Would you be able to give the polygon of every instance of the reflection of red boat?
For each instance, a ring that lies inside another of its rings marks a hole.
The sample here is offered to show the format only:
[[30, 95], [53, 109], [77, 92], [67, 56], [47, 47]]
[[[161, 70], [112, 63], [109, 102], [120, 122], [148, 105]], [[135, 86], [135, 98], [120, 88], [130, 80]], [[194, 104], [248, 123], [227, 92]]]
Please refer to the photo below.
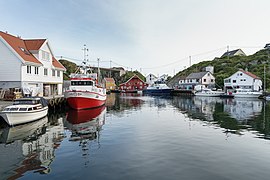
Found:
[[67, 121], [71, 123], [72, 124], [78, 124], [87, 122], [92, 120], [97, 117], [102, 113], [105, 108], [105, 106], [103, 106], [96, 108], [92, 109], [78, 110], [72, 110], [68, 111], [67, 116]]
[[75, 111], [76, 110], [70, 110], [67, 115], [65, 126], [72, 131], [72, 134], [70, 138], [70, 141], [76, 141], [84, 139], [95, 139], [97, 136], [98, 131], [100, 130], [105, 121], [106, 106], [102, 106], [97, 108], [92, 109]]
[[97, 84], [97, 80], [96, 74], [75, 74], [77, 75], [72, 74], [71, 77], [71, 84], [69, 87], [69, 91], [68, 89], [65, 93], [65, 99], [66, 97], [68, 103], [71, 108], [79, 110], [82, 109], [93, 108], [101, 106], [105, 104], [106, 98], [106, 89], [101, 87]]

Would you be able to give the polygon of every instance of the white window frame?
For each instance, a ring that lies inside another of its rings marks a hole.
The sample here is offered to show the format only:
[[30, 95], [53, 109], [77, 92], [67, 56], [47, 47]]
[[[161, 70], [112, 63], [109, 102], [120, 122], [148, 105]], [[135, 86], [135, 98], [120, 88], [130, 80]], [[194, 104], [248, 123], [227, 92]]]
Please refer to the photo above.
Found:
[[[48, 76], [48, 68], [44, 68], [44, 76]], [[46, 73], [45, 74], [45, 72], [46, 72]]]
[[53, 75], [55, 78], [56, 73], [55, 75], [55, 71], [56, 70], [52, 69], [52, 77]]
[[38, 75], [39, 73], [39, 67], [34, 67], [35, 70], [34, 71], [35, 75]]
[[31, 68], [32, 70], [31, 66], [27, 65], [27, 74], [31, 74]]

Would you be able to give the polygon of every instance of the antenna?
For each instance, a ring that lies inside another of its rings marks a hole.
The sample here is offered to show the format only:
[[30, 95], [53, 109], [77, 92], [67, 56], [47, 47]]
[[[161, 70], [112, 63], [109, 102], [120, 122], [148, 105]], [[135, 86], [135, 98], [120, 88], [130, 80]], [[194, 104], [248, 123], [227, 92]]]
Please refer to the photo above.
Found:
[[89, 51], [87, 47], [86, 48], [86, 44], [84, 44], [84, 48], [82, 49], [84, 54], [83, 64], [83, 68], [85, 75], [87, 71], [86, 64], [89, 60], [88, 59], [88, 51]]

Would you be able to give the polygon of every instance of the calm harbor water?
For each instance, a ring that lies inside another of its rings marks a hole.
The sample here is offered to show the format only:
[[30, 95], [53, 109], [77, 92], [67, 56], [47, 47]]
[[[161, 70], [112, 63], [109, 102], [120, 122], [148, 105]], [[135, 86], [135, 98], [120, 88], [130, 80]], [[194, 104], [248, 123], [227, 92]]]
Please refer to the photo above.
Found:
[[224, 99], [209, 97], [168, 97], [170, 98], [144, 96], [137, 94], [124, 95], [112, 94], [108, 96], [106, 107], [89, 110], [51, 113], [48, 117], [32, 123], [0, 130], [0, 179], [108, 179], [112, 180], [127, 179], [131, 180], [146, 179], [220, 179], [224, 180], [235, 179], [251, 180], [255, 179], [268, 180], [270, 176], [270, 104], [260, 100], [242, 99]]

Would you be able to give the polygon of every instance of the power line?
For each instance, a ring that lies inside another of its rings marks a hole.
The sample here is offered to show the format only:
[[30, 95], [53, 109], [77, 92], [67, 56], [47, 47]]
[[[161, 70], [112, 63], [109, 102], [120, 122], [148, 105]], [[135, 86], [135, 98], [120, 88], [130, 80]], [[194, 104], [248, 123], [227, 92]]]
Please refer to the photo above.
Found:
[[[173, 65], [177, 65], [175, 64], [182, 63], [184, 60], [188, 65], [188, 61], [190, 66], [191, 64], [191, 57], [194, 58], [194, 57], [198, 58], [200, 56], [208, 54], [212, 54], [211, 55], [220, 51], [224, 51], [225, 52], [227, 47], [225, 46], [217, 49], [216, 49], [200, 53], [188, 56], [189, 57], [183, 57], [185, 58], [178, 59], [170, 63], [165, 64], [157, 66], [149, 67], [133, 67], [121, 64], [111, 60], [109, 61], [99, 61], [99, 63], [110, 63], [110, 68], [112, 63], [118, 66], [124, 67], [128, 69], [130, 68], [133, 69], [147, 70], [156, 69], [164, 68]], [[244, 48], [263, 48], [260, 46], [229, 46], [235, 48], [239, 47]], [[67, 59], [74, 61], [78, 61], [82, 62], [83, 61], [78, 59], [62, 56], [57, 56], [55, 57]], [[97, 63], [97, 61], [87, 61], [93, 63]], [[209, 57], [210, 59], [210, 55], [206, 57], [208, 58]]]

